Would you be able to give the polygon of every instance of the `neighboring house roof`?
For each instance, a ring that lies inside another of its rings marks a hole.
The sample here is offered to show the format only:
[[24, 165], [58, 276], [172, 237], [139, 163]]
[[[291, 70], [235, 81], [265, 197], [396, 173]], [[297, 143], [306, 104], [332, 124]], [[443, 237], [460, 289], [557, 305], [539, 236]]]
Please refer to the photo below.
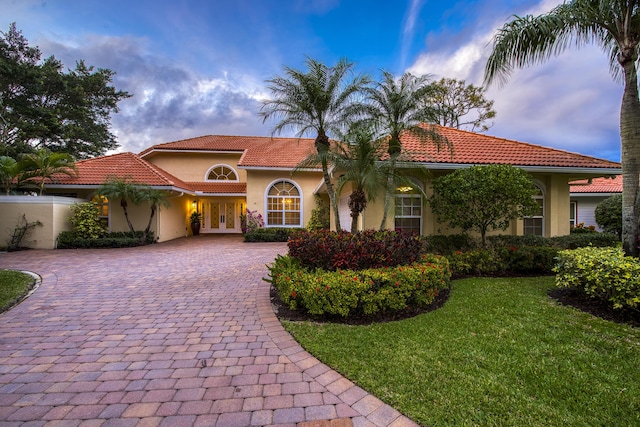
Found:
[[592, 194], [597, 193], [599, 194], [622, 193], [623, 189], [623, 184], [622, 175], [618, 175], [612, 178], [605, 177], [601, 178], [595, 178], [590, 182], [585, 180], [581, 181], [575, 181], [570, 184], [570, 190], [571, 194]]
[[542, 146], [436, 125], [432, 125], [433, 130], [446, 137], [453, 149], [453, 153], [444, 145], [439, 151], [433, 143], [428, 141], [424, 142], [414, 135], [409, 133], [403, 134], [401, 138], [406, 154], [403, 160], [431, 164], [456, 164], [460, 165], [485, 164], [508, 164], [516, 166], [526, 167], [612, 169], [617, 169], [621, 167], [620, 163], [610, 161]]
[[89, 159], [76, 162], [77, 174], [72, 177], [60, 174], [55, 175], [54, 179], [55, 185], [48, 185], [49, 187], [62, 186], [97, 186], [103, 184], [110, 178], [116, 176], [156, 187], [161, 187], [183, 191], [192, 191], [188, 184], [158, 167], [142, 159], [136, 154], [129, 152]]

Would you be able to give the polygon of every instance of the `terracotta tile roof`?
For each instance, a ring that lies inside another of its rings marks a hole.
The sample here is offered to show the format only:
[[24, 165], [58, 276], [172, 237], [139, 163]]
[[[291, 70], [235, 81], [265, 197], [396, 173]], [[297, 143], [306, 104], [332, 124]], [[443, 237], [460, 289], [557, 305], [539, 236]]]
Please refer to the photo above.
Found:
[[56, 175], [54, 181], [58, 184], [80, 186], [86, 185], [93, 186], [103, 184], [112, 176], [126, 177], [136, 182], [147, 184], [152, 186], [171, 187], [189, 191], [190, 187], [184, 182], [178, 178], [142, 159], [138, 155], [128, 152], [84, 160], [76, 162], [76, 166], [78, 171], [77, 175], [73, 177], [69, 177], [65, 175]]
[[593, 179], [592, 183], [588, 185], [579, 185], [581, 184], [585, 184], [589, 181], [576, 181], [569, 184], [578, 184], [576, 185], [570, 185], [570, 193], [622, 193], [623, 188], [622, 175], [619, 175], [613, 178], [597, 178]]
[[422, 143], [415, 135], [405, 133], [400, 139], [409, 157], [403, 160], [428, 163], [481, 164], [509, 164], [517, 166], [536, 166], [582, 168], [621, 168], [619, 163], [546, 147], [452, 128], [433, 125], [433, 129], [448, 139], [453, 148], [453, 157], [446, 145], [439, 152], [431, 142]]
[[227, 182], [224, 181], [220, 182], [187, 182], [190, 188], [197, 192], [207, 193], [228, 194], [246, 194], [246, 183], [240, 182]]

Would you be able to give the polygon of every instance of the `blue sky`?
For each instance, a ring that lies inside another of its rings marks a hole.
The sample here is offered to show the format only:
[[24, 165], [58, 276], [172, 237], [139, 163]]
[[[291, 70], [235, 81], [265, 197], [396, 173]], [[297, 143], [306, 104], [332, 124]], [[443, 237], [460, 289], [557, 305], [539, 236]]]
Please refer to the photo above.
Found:
[[[264, 81], [282, 73], [282, 66], [302, 68], [306, 55], [330, 65], [343, 56], [356, 63], [357, 71], [378, 79], [380, 68], [398, 75], [406, 72], [461, 79], [480, 86], [483, 81], [483, 68], [490, 51], [491, 36], [513, 15], [540, 14], [559, 4], [559, 0], [480, 0], [470, 1], [398, 0], [210, 0], [0, 0], [0, 29], [5, 32], [14, 21], [32, 46], [39, 46], [44, 56], [54, 55], [72, 69], [77, 59], [84, 59], [88, 65], [115, 70], [114, 86], [135, 96], [120, 103], [121, 112], [112, 116], [112, 128], [123, 150], [137, 152], [153, 144], [209, 134], [270, 135], [273, 122], [262, 123], [257, 114], [261, 101], [269, 96]], [[622, 85], [611, 80], [606, 55], [594, 46], [567, 53], [542, 65], [515, 72], [505, 86], [489, 86], [486, 97], [495, 101], [496, 119], [488, 134], [619, 161], [620, 157], [618, 124]]]

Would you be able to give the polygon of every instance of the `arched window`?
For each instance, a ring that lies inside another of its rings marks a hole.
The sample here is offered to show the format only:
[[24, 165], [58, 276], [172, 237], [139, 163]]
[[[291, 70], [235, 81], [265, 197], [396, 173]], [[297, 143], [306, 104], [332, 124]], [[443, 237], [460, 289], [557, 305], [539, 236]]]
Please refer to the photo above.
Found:
[[301, 193], [297, 186], [288, 181], [282, 180], [274, 183], [268, 188], [266, 199], [266, 215], [267, 219], [266, 226], [293, 227], [301, 227], [302, 218], [301, 211]]
[[215, 165], [208, 170], [205, 177], [205, 181], [238, 181], [238, 176], [234, 169], [227, 165], [219, 164], [220, 165]]
[[399, 230], [414, 232], [419, 235], [422, 229], [422, 213], [423, 213], [421, 196], [417, 188], [422, 184], [412, 179], [415, 185], [406, 186], [402, 186], [396, 189], [395, 200], [395, 220], [394, 229]]
[[538, 205], [538, 211], [535, 215], [528, 217], [524, 218], [524, 229], [523, 231], [525, 235], [535, 235], [544, 236], [544, 195], [542, 190], [540, 186], [536, 184], [537, 190], [536, 194], [533, 197]]

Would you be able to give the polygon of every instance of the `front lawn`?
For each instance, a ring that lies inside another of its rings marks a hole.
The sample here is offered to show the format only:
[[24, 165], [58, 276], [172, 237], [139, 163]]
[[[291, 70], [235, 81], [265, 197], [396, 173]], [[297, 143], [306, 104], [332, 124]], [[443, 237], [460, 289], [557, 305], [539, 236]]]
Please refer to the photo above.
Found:
[[0, 313], [6, 310], [12, 306], [24, 296], [28, 293], [34, 281], [33, 277], [21, 272], [10, 270], [4, 270], [0, 269]]
[[472, 278], [453, 282], [449, 301], [440, 309], [406, 320], [362, 326], [322, 323], [283, 321], [285, 328], [312, 354], [362, 387], [422, 425], [437, 426], [548, 426], [552, 425], [575, 426], [640, 426], [640, 329], [603, 320], [551, 300], [546, 293], [554, 287], [554, 277], [534, 278]]

